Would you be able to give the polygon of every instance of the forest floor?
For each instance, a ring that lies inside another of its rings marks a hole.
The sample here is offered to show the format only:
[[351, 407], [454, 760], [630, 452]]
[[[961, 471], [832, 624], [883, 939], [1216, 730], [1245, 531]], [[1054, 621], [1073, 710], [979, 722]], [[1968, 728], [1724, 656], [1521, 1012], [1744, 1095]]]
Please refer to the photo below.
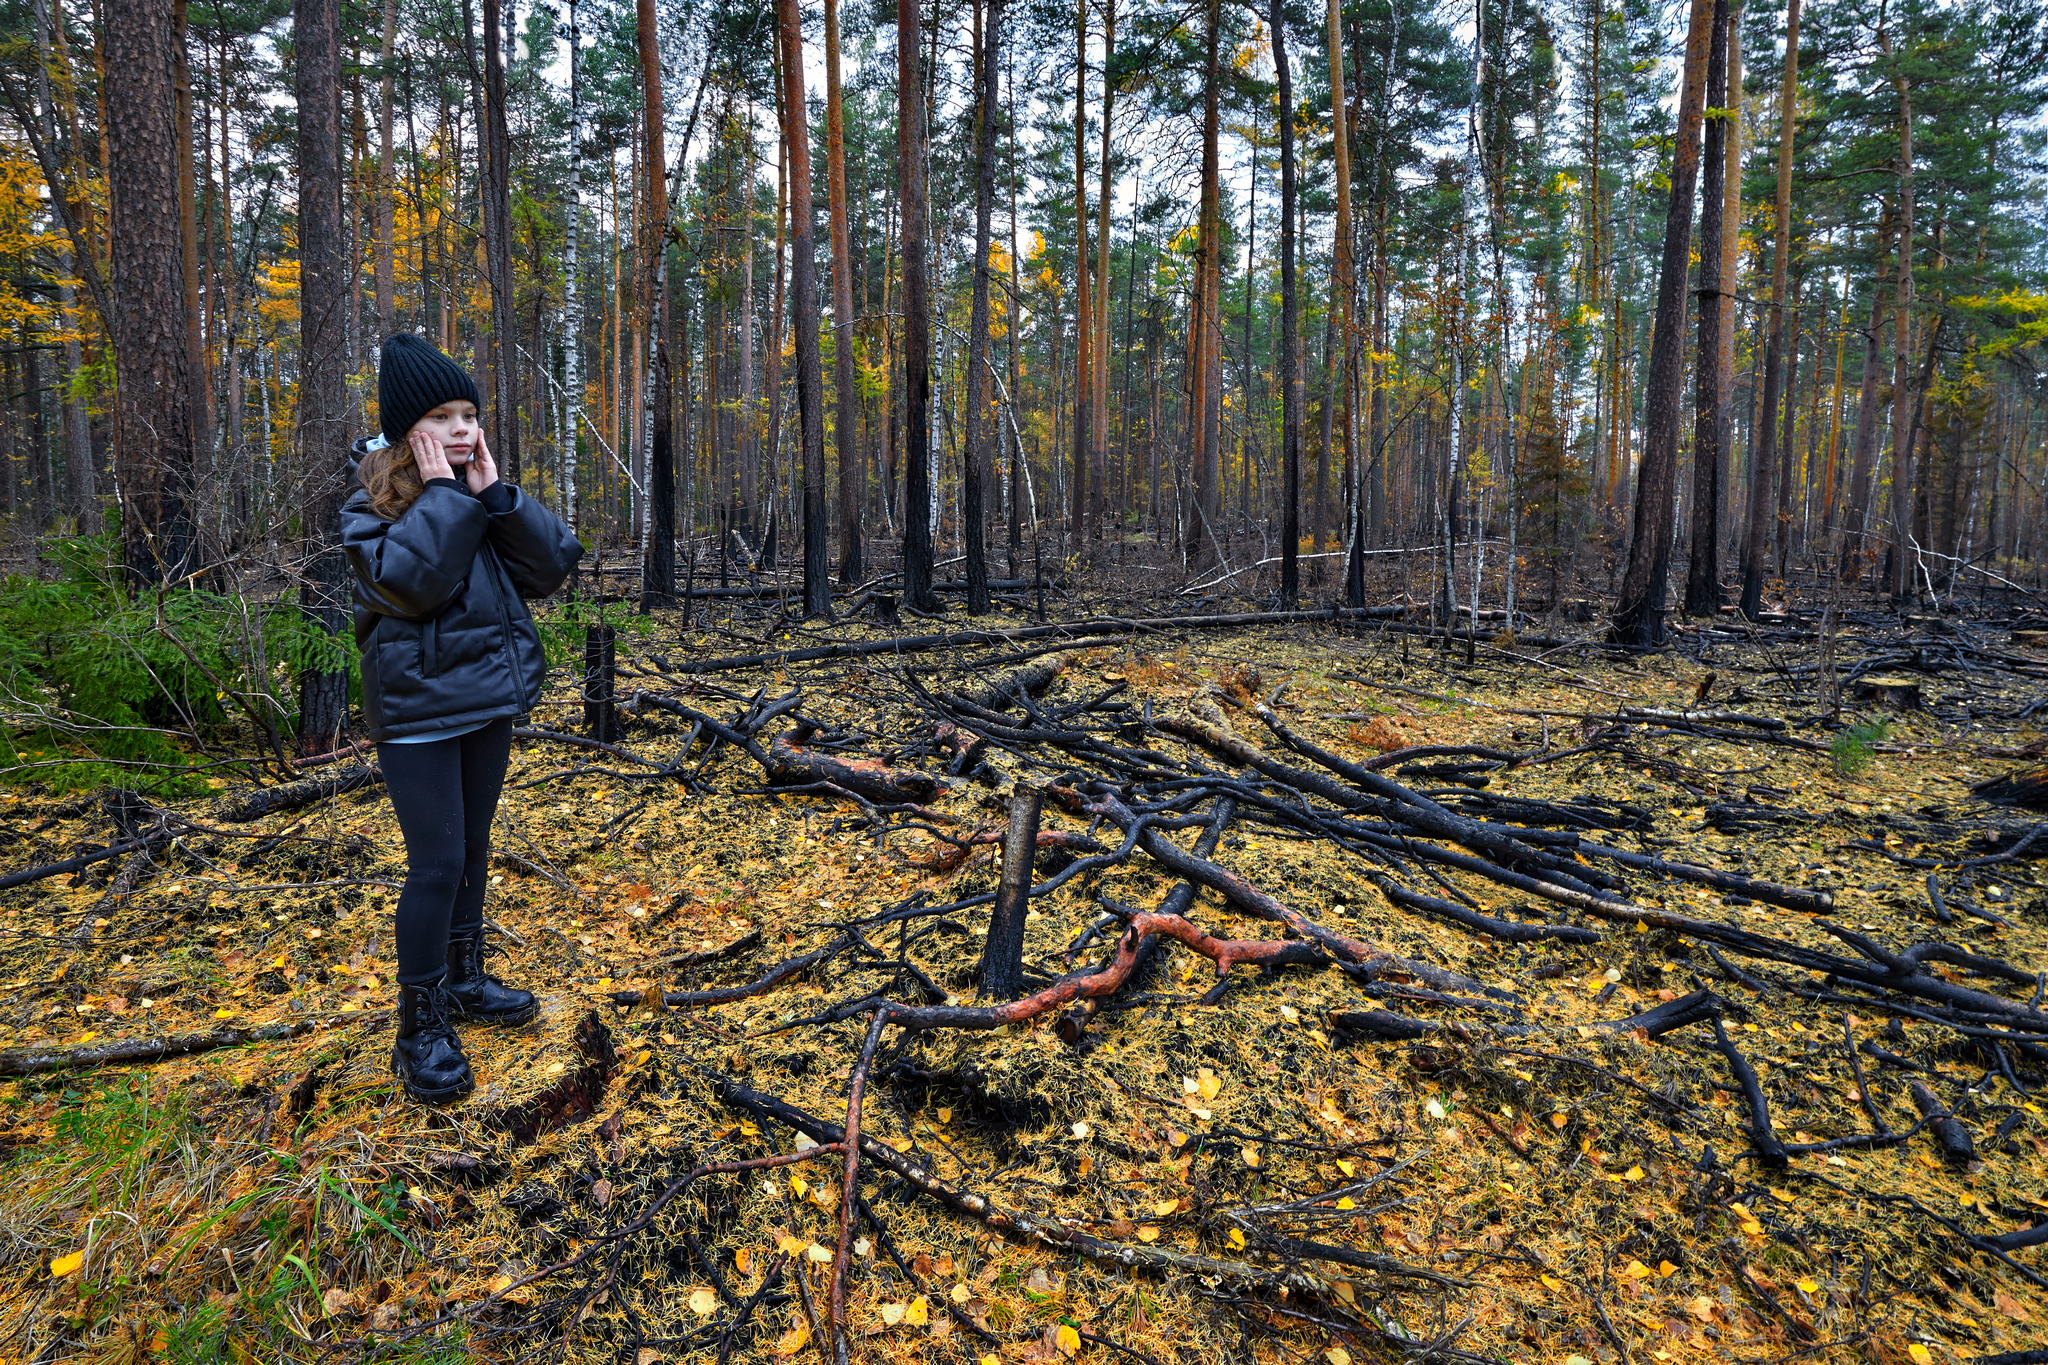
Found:
[[[0, 1354], [12, 1360], [565, 1358], [575, 1360], [832, 1359], [828, 1281], [849, 1238], [844, 1319], [853, 1359], [1217, 1361], [1957, 1361], [2048, 1347], [2048, 1265], [2011, 1234], [2048, 1218], [2048, 1039], [2030, 1043], [2048, 962], [2042, 847], [2000, 860], [2040, 817], [1975, 795], [1983, 780], [2041, 762], [2048, 656], [2002, 623], [1854, 616], [1762, 633], [1693, 633], [1660, 655], [1494, 639], [1451, 650], [1365, 623], [1149, 631], [1074, 651], [1015, 731], [1100, 728], [1133, 805], [1235, 770], [1160, 720], [1197, 716], [1294, 763], [1253, 711], [1267, 701], [1295, 732], [1357, 765], [1414, 745], [1476, 746], [1519, 757], [1385, 771], [1452, 810], [1726, 872], [1824, 897], [1797, 909], [1618, 866], [1627, 914], [1588, 915], [1455, 865], [1395, 862], [1423, 905], [1389, 898], [1386, 861], [1253, 803], [1222, 831], [1214, 862], [1380, 959], [1236, 967], [1218, 1000], [1213, 963], [1171, 941], [1091, 1017], [1049, 1009], [1003, 1028], [885, 1028], [872, 1068], [859, 1059], [876, 1004], [974, 1005], [987, 910], [956, 903], [995, 888], [1006, 797], [1017, 782], [1101, 780], [1081, 741], [998, 743], [952, 764], [933, 707], [1015, 665], [1022, 649], [974, 648], [685, 675], [682, 661], [782, 644], [737, 615], [621, 636], [620, 699], [640, 688], [750, 735], [766, 702], [796, 690], [814, 750], [930, 774], [934, 795], [889, 811], [824, 790], [774, 793], [759, 762], [666, 710], [625, 716], [618, 756], [538, 738], [514, 746], [487, 912], [503, 932], [502, 974], [541, 993], [541, 1017], [513, 1031], [466, 1030], [477, 1091], [438, 1112], [407, 1102], [390, 1077], [390, 915], [405, 857], [390, 807], [374, 784], [248, 821], [244, 783], [165, 809], [21, 794], [0, 797], [10, 872], [156, 830], [177, 840], [0, 894]], [[1034, 992], [1118, 946], [1114, 915], [1158, 907], [1178, 879], [1138, 851], [1032, 899], [1024, 958]], [[1960, 1010], [1799, 964], [1840, 953], [2005, 999], [2010, 1013]], [[862, 1216], [842, 1224], [840, 1159], [775, 1116], [844, 1122], [851, 1081], [864, 1078]], [[1211, 937], [1267, 943], [1286, 931], [1207, 884], [1184, 912]], [[1049, 799], [1040, 876], [1119, 830]], [[1627, 708], [1695, 709], [1704, 702], [1785, 728], [1630, 718]], [[1515, 943], [1432, 910], [1443, 897], [1546, 937]], [[188, 1054], [89, 1064], [116, 1043], [188, 1037]], [[1895, 713], [1856, 698], [1856, 661], [1885, 660]], [[566, 679], [532, 726], [580, 731], [583, 711]], [[1684, 1027], [1615, 1024], [1668, 1002], [1704, 1003]], [[1775, 1137], [1765, 1144], [1734, 1060], [1753, 1068]], [[1918, 1082], [1954, 1120], [1923, 1118]], [[860, 624], [818, 638], [885, 637]]]

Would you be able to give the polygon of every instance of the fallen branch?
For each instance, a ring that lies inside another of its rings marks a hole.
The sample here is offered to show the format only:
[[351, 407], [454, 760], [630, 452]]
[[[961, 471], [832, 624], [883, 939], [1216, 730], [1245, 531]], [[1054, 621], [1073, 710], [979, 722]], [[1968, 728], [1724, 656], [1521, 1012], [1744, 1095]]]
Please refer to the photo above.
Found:
[[[1133, 1271], [1204, 1278], [1304, 1293], [1319, 1299], [1329, 1293], [1326, 1285], [1311, 1275], [1291, 1267], [1262, 1267], [1168, 1248], [1111, 1242], [1076, 1230], [1058, 1219], [1004, 1209], [978, 1194], [955, 1190], [922, 1166], [887, 1145], [862, 1136], [860, 1144], [861, 1157], [893, 1172], [955, 1214], [972, 1219], [1000, 1235], [1039, 1243], [1058, 1251]], [[738, 1084], [720, 1073], [698, 1070], [721, 1102], [760, 1118], [775, 1121], [828, 1146], [844, 1141], [843, 1130], [776, 1097]], [[1468, 1283], [1425, 1268], [1389, 1260], [1380, 1267], [1381, 1273], [1451, 1288], [1466, 1288]]]
[[153, 1038], [133, 1038], [67, 1047], [21, 1048], [0, 1051], [0, 1077], [13, 1077], [126, 1062], [151, 1062], [255, 1042], [274, 1041], [303, 1035], [315, 1029], [316, 1021], [303, 1020], [289, 1024], [273, 1024], [247, 1028], [219, 1028], [205, 1032]]
[[1764, 1165], [1776, 1169], [1785, 1169], [1789, 1164], [1789, 1157], [1772, 1126], [1766, 1101], [1754, 1068], [1730, 1040], [1717, 1014], [1712, 1020], [1716, 1044], [1741, 1088], [1750, 1111], [1752, 1141]]
[[259, 788], [226, 799], [209, 812], [210, 818], [227, 823], [248, 823], [267, 816], [300, 808], [382, 782], [381, 768], [374, 764], [365, 764], [343, 769], [329, 776], [305, 779], [268, 788]]

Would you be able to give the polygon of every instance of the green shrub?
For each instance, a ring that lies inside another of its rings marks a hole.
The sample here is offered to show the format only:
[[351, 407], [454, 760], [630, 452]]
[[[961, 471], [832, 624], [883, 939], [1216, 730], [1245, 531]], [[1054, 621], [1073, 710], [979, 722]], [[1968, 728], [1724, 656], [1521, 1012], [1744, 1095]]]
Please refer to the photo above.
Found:
[[119, 783], [161, 795], [189, 794], [205, 788], [191, 751], [217, 742], [244, 753], [294, 729], [298, 673], [310, 667], [356, 670], [353, 641], [320, 631], [289, 598], [266, 600], [186, 588], [131, 594], [112, 530], [102, 534], [59, 541], [45, 553], [60, 570], [52, 580], [13, 575], [0, 590], [0, 781], [75, 791]]
[[1868, 767], [1873, 751], [1872, 746], [1889, 738], [1893, 722], [1888, 717], [1857, 721], [1837, 734], [1831, 742], [1830, 751], [1839, 774], [1846, 777], [1856, 775]]

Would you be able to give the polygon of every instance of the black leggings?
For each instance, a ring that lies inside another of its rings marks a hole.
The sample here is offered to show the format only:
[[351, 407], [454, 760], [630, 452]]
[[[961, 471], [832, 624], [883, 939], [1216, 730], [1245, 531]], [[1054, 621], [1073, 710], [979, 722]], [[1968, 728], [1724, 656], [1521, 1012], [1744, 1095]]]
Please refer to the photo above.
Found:
[[514, 720], [508, 717], [454, 738], [430, 742], [378, 745], [379, 762], [407, 849], [408, 873], [396, 909], [398, 982], [417, 985], [434, 981], [444, 972], [449, 935], [481, 926], [488, 878], [489, 834], [508, 762]]

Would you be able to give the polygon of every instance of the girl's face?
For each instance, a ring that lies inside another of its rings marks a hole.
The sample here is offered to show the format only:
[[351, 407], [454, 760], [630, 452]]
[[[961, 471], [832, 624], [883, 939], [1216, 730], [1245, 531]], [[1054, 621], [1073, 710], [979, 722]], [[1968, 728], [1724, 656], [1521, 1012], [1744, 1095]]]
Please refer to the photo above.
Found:
[[421, 417], [411, 431], [431, 434], [439, 440], [450, 463], [459, 465], [469, 462], [476, 438], [478, 429], [476, 405], [466, 400], [456, 400], [438, 406]]

